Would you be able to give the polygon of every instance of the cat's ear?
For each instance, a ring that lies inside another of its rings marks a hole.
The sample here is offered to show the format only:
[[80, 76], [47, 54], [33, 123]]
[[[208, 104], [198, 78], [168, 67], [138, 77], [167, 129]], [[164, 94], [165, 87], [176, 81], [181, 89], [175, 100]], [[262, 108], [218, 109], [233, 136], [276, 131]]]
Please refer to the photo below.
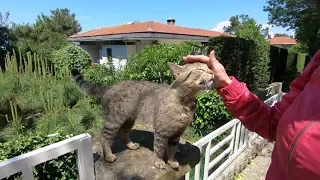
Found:
[[178, 65], [168, 62], [168, 66], [170, 70], [173, 74], [176, 78], [177, 77], [181, 74], [183, 70], [182, 66]]

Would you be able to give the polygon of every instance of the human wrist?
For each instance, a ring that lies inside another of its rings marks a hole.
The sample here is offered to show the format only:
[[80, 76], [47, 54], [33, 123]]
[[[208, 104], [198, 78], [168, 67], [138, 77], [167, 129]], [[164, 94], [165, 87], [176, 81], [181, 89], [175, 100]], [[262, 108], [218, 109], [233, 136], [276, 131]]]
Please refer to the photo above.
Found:
[[220, 80], [217, 80], [215, 84], [215, 88], [219, 89], [222, 88], [226, 87], [232, 83], [232, 81], [230, 77], [228, 76]]
[[221, 81], [220, 80], [220, 84], [221, 88], [223, 88], [231, 84], [232, 83], [232, 79], [231, 81], [230, 77], [227, 76], [226, 79], [225, 79]]

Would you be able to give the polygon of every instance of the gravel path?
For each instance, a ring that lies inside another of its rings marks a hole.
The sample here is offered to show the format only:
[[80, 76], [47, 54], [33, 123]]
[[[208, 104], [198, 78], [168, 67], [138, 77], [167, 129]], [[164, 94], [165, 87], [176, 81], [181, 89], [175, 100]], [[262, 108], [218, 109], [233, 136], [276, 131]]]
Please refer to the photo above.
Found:
[[239, 179], [244, 180], [264, 180], [268, 169], [271, 162], [271, 156], [274, 145], [273, 143], [269, 143], [258, 155], [242, 172]]

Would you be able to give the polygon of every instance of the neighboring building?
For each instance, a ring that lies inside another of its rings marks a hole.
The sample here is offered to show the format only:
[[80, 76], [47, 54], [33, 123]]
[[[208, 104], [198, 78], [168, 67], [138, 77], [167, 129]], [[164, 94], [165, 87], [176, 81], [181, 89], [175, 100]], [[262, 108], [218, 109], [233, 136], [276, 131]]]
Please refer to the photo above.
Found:
[[294, 45], [298, 43], [297, 42], [296, 39], [288, 37], [280, 36], [282, 37], [274, 37], [269, 40], [267, 41], [269, 41], [271, 45], [282, 48], [288, 49]]
[[175, 19], [168, 19], [166, 24], [151, 21], [147, 22], [137, 22], [125, 24], [117, 26], [100, 28], [70, 36], [68, 40], [74, 42], [77, 44], [89, 53], [95, 63], [106, 62], [106, 57], [111, 57], [115, 60], [119, 57], [125, 58], [138, 52], [146, 46], [151, 45], [156, 42], [171, 43], [177, 43], [190, 40], [202, 43], [208, 42], [209, 38], [223, 35], [230, 36], [230, 35], [214, 31], [192, 28], [180, 27], [175, 25]]

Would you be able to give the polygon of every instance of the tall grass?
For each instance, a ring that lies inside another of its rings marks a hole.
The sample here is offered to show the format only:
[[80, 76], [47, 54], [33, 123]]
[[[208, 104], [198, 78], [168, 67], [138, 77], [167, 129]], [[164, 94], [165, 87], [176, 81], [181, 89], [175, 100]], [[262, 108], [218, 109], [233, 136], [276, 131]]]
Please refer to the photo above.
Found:
[[73, 134], [82, 133], [87, 131], [93, 134], [101, 127], [102, 121], [100, 110], [98, 106], [90, 103], [90, 99], [82, 94], [76, 85], [71, 81], [69, 69], [67, 67], [59, 69], [53, 68], [46, 60], [39, 56], [34, 54], [28, 53], [24, 56], [19, 52], [17, 55], [14, 51], [12, 55], [7, 54], [5, 61], [5, 70], [0, 73], [0, 125], [0, 139], [9, 140], [18, 135], [24, 134], [28, 131], [34, 131], [46, 133], [52, 133], [62, 131]]

